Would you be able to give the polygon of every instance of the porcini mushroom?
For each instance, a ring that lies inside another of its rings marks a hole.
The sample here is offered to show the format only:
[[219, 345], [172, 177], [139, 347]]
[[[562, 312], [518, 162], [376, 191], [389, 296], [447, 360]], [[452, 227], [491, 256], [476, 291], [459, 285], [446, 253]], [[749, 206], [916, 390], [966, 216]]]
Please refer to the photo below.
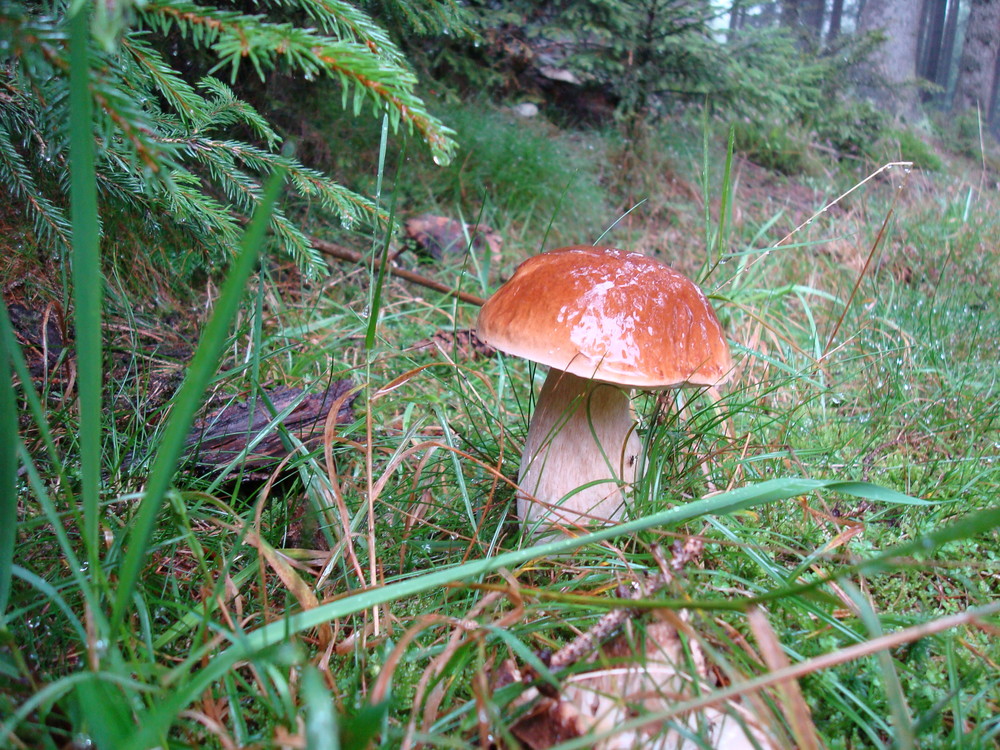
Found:
[[659, 260], [615, 248], [576, 246], [543, 253], [525, 260], [482, 307], [477, 324], [479, 338], [501, 351], [550, 366], [530, 423], [518, 477], [517, 514], [531, 536], [545, 535], [557, 528], [574, 529], [593, 521], [605, 524], [621, 520], [626, 492], [634, 481], [641, 445], [626, 388], [653, 389], [720, 384], [729, 379], [732, 364], [728, 346], [713, 308], [697, 285]]

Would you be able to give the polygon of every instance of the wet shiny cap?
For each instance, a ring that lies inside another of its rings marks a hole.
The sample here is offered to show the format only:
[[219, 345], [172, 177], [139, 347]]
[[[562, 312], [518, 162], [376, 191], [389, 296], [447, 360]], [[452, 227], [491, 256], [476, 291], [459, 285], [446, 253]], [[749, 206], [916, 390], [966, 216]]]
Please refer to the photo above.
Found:
[[715, 312], [701, 290], [687, 278], [660, 261], [635, 253], [607, 247], [575, 246], [548, 252], [526, 259], [484, 305], [478, 319], [478, 337], [499, 350], [583, 377], [640, 388], [720, 384], [730, 379], [732, 359]]

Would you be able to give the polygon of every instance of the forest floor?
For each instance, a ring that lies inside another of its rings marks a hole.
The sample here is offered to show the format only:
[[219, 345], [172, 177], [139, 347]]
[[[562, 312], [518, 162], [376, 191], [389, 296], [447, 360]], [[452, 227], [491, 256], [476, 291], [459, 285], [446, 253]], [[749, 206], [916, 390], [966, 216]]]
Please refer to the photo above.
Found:
[[[936, 172], [890, 163], [830, 163], [805, 175], [780, 175], [737, 155], [727, 172], [725, 142], [679, 128], [651, 139], [639, 156], [616, 139], [498, 118], [497, 130], [444, 179], [415, 168], [396, 186], [404, 219], [429, 213], [492, 226], [501, 244], [465, 242], [439, 259], [420, 255], [400, 237], [392, 246], [397, 266], [484, 298], [528, 255], [560, 245], [599, 241], [660, 257], [709, 291], [732, 345], [737, 374], [721, 393], [636, 397], [647, 470], [635, 490], [626, 534], [598, 532], [555, 554], [534, 553], [517, 523], [511, 486], [541, 370], [491, 352], [471, 336], [479, 306], [391, 276], [379, 295], [371, 264], [333, 263], [328, 278], [306, 280], [292, 264], [269, 260], [253, 282], [156, 529], [121, 652], [122, 674], [102, 689], [124, 692], [141, 723], [191, 746], [301, 747], [314, 730], [302, 719], [333, 697], [342, 737], [378, 733], [385, 746], [540, 743], [588, 731], [678, 732], [717, 743], [724, 727], [771, 747], [987, 747], [1000, 735], [1000, 643], [995, 636], [1000, 557], [995, 516], [1000, 489], [1000, 199], [996, 171], [951, 154]], [[74, 475], [52, 468], [49, 444], [67, 458], [75, 454], [73, 333], [62, 273], [9, 204], [3, 217], [1, 288], [46, 418], [22, 414], [23, 438], [41, 473], [24, 479], [17, 563], [52, 585], [24, 576], [15, 582], [17, 687], [1, 690], [0, 717], [48, 687], [53, 695], [96, 653], [82, 604], [86, 591], [62, 560], [78, 545], [78, 514], [61, 504]], [[183, 380], [221, 282], [216, 273], [182, 281], [116, 236], [107, 265], [103, 538], [112, 561], [157, 454], [176, 389]], [[18, 717], [21, 744], [54, 747], [66, 718], [88, 706], [57, 697]], [[611, 700], [601, 724], [589, 708], [637, 683], [599, 684], [566, 675], [610, 665], [622, 668], [656, 699], [640, 707]], [[263, 420], [230, 443], [216, 426], [249, 413]], [[307, 230], [328, 241], [352, 244], [342, 231], [308, 215]], [[660, 680], [628, 672], [664, 656], [671, 676]], [[605, 633], [618, 639], [602, 653], [583, 634]], [[137, 674], [155, 685], [146, 692], [129, 681]]]

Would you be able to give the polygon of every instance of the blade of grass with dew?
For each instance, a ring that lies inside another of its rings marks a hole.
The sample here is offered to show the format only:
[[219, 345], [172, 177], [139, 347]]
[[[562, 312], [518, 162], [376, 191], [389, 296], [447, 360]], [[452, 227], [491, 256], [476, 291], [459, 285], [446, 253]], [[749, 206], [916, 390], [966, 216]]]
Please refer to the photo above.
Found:
[[[121, 749], [138, 750], [156, 745], [185, 708], [238, 663], [265, 653], [288, 642], [291, 636], [337, 619], [456, 582], [521, 565], [531, 560], [566, 553], [583, 546], [656, 527], [672, 526], [706, 515], [727, 514], [820, 490], [835, 491], [861, 497], [870, 493], [883, 497], [888, 493], [902, 498], [907, 496], [874, 485], [848, 481], [788, 478], [772, 480], [706, 498], [576, 538], [567, 538], [423, 574], [415, 578], [370, 589], [306, 611], [298, 612], [251, 632], [236, 631], [230, 634], [231, 645], [220, 653], [212, 653], [211, 647], [199, 647], [160, 681], [165, 692], [163, 699], [141, 714], [138, 722], [139, 730]], [[962, 534], [992, 524], [1000, 525], [999, 508], [995, 517], [956, 524]], [[922, 549], [932, 550], [936, 541], [951, 539], [957, 532], [950, 526], [931, 538], [918, 540]], [[878, 565], [881, 570], [889, 562], [880, 555]], [[889, 556], [898, 556], [898, 552], [890, 551]], [[208, 665], [199, 669], [205, 659]]]
[[706, 98], [702, 128], [702, 150], [701, 183], [702, 202], [704, 211], [703, 221], [704, 225], [704, 244], [706, 255], [710, 254], [712, 243], [711, 232], [710, 171], [710, 109]]
[[[892, 548], [863, 561], [842, 567], [837, 572], [819, 576], [811, 581], [774, 590], [769, 593], [746, 599], [746, 603], [757, 604], [771, 602], [813, 591], [826, 583], [842, 577], [858, 574], [875, 574], [907, 565], [896, 561], [902, 558], [929, 552], [949, 543], [970, 539], [1000, 527], [1000, 506], [979, 511], [941, 528], [937, 528], [910, 541]], [[839, 491], [854, 495], [848, 488], [838, 487]]]
[[0, 337], [4, 338], [0, 346], [5, 348], [9, 364], [21, 385], [22, 392], [35, 426], [46, 450], [47, 458], [52, 468], [51, 471], [59, 481], [60, 486], [69, 486], [70, 482], [66, 478], [61, 454], [57, 449], [41, 400], [34, 388], [26, 386], [33, 381], [15, 334], [6, 306], [0, 304]]
[[113, 684], [102, 679], [100, 673], [89, 673], [90, 679], [77, 686], [74, 691], [83, 720], [83, 732], [97, 747], [117, 748], [133, 732], [133, 720], [129, 708], [131, 696], [126, 693]]
[[[732, 211], [731, 190], [731, 176], [735, 137], [735, 125], [731, 125], [729, 131], [728, 142], [721, 187], [718, 225], [714, 243], [714, 255], [711, 244], [706, 246], [706, 256], [699, 280], [702, 284], [719, 265], [726, 262]], [[710, 232], [706, 231], [706, 237], [710, 238]]]
[[596, 239], [592, 245], [599, 245], [606, 235], [612, 231], [621, 221], [646, 202], [647, 199], [642, 199], [636, 203], [614, 220]]
[[103, 357], [101, 319], [103, 284], [100, 257], [100, 221], [97, 202], [89, 52], [90, 26], [90, 3], [82, 2], [70, 11], [69, 25], [70, 39], [70, 151], [73, 297], [78, 381], [77, 386], [79, 416], [78, 439], [80, 451], [80, 488], [83, 504], [84, 541], [91, 575], [100, 576], [99, 530], [102, 428], [102, 375]]
[[79, 618], [59, 592], [58, 588], [43, 578], [34, 573], [15, 564], [12, 568], [12, 573], [27, 585], [37, 590], [43, 596], [46, 601], [62, 612], [70, 626], [74, 631], [79, 639], [80, 643], [87, 643], [87, 637], [86, 628]]
[[19, 439], [13, 378], [13, 336], [9, 335], [11, 326], [5, 305], [0, 305], [0, 629], [5, 629], [7, 621], [7, 606], [11, 589], [14, 551], [17, 527], [17, 444]]
[[[399, 191], [394, 191], [390, 205], [390, 209], [382, 251], [377, 260], [378, 265], [377, 272], [375, 267], [376, 259], [373, 253], [373, 266], [371, 270], [371, 276], [376, 280], [373, 285], [368, 308], [369, 318], [365, 338], [365, 350], [370, 352], [374, 345], [381, 304], [381, 296], [387, 270], [389, 249], [395, 218], [396, 197]], [[380, 145], [376, 192], [376, 209], [379, 208], [387, 147], [388, 125], [388, 119], [386, 115], [383, 119]], [[405, 138], [397, 172], [397, 185], [405, 158], [405, 147]]]
[[89, 583], [84, 565], [80, 562], [64, 521], [50, 495], [45, 481], [39, 472], [32, 457], [19, 439], [17, 446], [20, 462], [24, 469], [27, 481], [57, 540], [64, 564], [87, 603], [94, 619], [98, 626], [106, 630], [106, 624], [97, 593]]
[[259, 250], [263, 242], [270, 215], [284, 181], [284, 172], [276, 172], [266, 183], [261, 202], [244, 234], [240, 249], [226, 277], [214, 310], [202, 335], [184, 381], [175, 399], [147, 484], [145, 493], [134, 520], [120, 571], [111, 622], [114, 634], [122, 626], [127, 605], [130, 600], [144, 562], [153, 527], [181, 455], [187, 435], [207, 387], [211, 381], [228, 338], [228, 330], [236, 314], [248, 280], [258, 262]]
[[326, 686], [318, 669], [310, 664], [303, 668], [301, 679], [301, 693], [304, 705], [306, 746], [312, 750], [339, 750], [341, 746], [335, 703]]
[[[894, 747], [904, 750], [915, 750], [917, 745], [913, 730], [914, 722], [907, 704], [905, 693], [891, 654], [888, 650], [879, 650], [876, 655], [881, 667], [880, 673], [884, 691], [889, 705], [894, 733]], [[849, 581], [842, 581], [841, 586], [854, 603], [862, 621], [867, 629], [871, 640], [882, 638], [885, 634], [882, 625], [870, 599], [863, 594], [861, 590]]]
[[[457, 453], [453, 450], [449, 451], [455, 474], [455, 479], [458, 491], [461, 496], [470, 525], [470, 534], [476, 534], [479, 524], [479, 520], [476, 516], [463, 473], [461, 461]], [[434, 406], [433, 410], [440, 426], [447, 445], [452, 449], [456, 448], [453, 434], [446, 416], [439, 407]]]

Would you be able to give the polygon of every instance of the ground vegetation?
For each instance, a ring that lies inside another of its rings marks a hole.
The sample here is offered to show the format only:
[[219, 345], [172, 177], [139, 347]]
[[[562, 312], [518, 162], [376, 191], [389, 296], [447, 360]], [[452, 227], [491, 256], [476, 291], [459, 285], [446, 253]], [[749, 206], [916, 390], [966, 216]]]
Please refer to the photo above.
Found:
[[[722, 728], [776, 747], [995, 747], [999, 737], [1000, 427], [997, 85], [987, 74], [989, 3], [973, 0], [909, 3], [917, 42], [886, 57], [890, 0], [561, 2], [192, 3], [166, 0], [141, 3], [0, 3], [0, 287], [0, 745], [15, 747], [577, 747], [618, 740], [717, 746]], [[479, 305], [526, 257], [558, 246], [595, 242], [660, 258], [701, 285], [716, 309], [736, 364], [726, 387], [634, 395], [642, 457], [623, 523], [540, 545], [517, 523], [515, 479], [543, 368], [495, 353], [474, 336]], [[902, 85], [913, 85], [905, 107], [892, 106]], [[587, 718], [602, 704], [613, 727]]]

